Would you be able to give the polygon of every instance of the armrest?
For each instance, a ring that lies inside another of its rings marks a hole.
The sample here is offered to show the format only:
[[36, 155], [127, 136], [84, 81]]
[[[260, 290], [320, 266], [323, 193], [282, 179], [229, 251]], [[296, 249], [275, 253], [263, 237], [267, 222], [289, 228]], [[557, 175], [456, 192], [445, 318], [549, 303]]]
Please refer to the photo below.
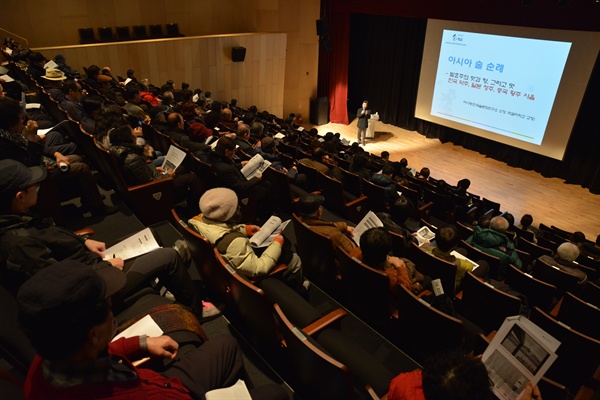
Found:
[[358, 204], [361, 204], [367, 201], [368, 197], [363, 195], [354, 200], [351, 201], [345, 204], [347, 208], [348, 207], [352, 207]]
[[78, 236], [81, 236], [86, 238], [86, 239], [94, 235], [95, 232], [94, 229], [90, 228], [84, 228], [73, 232]]
[[418, 217], [428, 222], [429, 220], [429, 216], [433, 207], [434, 202], [430, 202], [418, 208], [417, 213]]
[[324, 316], [302, 329], [303, 332], [310, 336], [312, 336], [328, 326], [342, 318], [347, 315], [346, 311], [342, 309], [337, 309]]
[[370, 396], [373, 400], [387, 400], [388, 398], [387, 393], [385, 394], [381, 397], [378, 396], [373, 389], [368, 383], [366, 386], [365, 384], [365, 389]]

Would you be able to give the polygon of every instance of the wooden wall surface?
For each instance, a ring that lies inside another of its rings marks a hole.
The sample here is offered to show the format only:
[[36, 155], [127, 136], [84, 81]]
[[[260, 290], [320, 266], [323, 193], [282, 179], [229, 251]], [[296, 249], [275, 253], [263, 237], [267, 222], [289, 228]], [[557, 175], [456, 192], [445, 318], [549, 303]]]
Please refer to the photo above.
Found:
[[[211, 91], [213, 99], [223, 100], [238, 99], [240, 105], [247, 107], [254, 104], [261, 110], [265, 109], [277, 115], [283, 115], [283, 105], [286, 59], [286, 33], [259, 33], [255, 34], [220, 35], [163, 39], [68, 46], [38, 48], [45, 56], [50, 57], [59, 52], [65, 55], [70, 66], [80, 71], [93, 63], [100, 67], [109, 66], [114, 74], [126, 77], [126, 71], [131, 68], [135, 70], [138, 80], [148, 78], [150, 83], [160, 86], [170, 79], [175, 80], [176, 87], [180, 87], [182, 81], [189, 83], [191, 89], [200, 88], [204, 91]], [[242, 46], [246, 48], [246, 56], [244, 62], [232, 62], [231, 57], [232, 46]]]
[[[307, 121], [310, 99], [316, 97], [318, 66], [318, 39], [315, 22], [320, 17], [320, 0], [86, 0], [3, 0], [0, 15], [0, 27], [28, 39], [30, 48], [71, 46], [79, 43], [78, 28], [93, 27], [98, 38], [97, 28], [104, 26], [112, 27], [141, 25], [162, 24], [178, 23], [180, 32], [188, 36], [198, 36], [266, 32], [287, 34], [285, 65], [285, 74], [276, 78], [284, 80], [283, 100], [278, 101], [284, 106], [281, 115], [300, 112]], [[173, 74], [167, 77], [159, 74], [160, 82], [172, 79], [178, 84], [184, 80], [195, 86], [187, 75], [179, 76], [179, 72], [187, 71], [202, 60], [193, 57], [188, 60], [185, 52], [180, 52], [175, 48], [169, 48], [164, 52], [170, 56], [176, 54], [178, 65]], [[218, 71], [216, 76], [223, 74], [228, 78], [221, 80], [228, 85], [248, 87], [249, 83], [238, 80], [255, 76]], [[213, 82], [221, 82], [217, 77], [205, 82], [205, 74], [203, 69], [202, 80], [198, 86], [205, 90], [211, 90], [216, 94], [230, 89], [215, 86]], [[136, 64], [144, 60], [145, 55], [132, 54], [132, 67], [140, 72], [155, 71], [157, 66]], [[260, 98], [248, 104], [239, 97], [241, 107], [255, 104], [260, 108], [268, 108], [273, 100]], [[253, 91], [252, 96], [264, 94], [274, 96], [262, 86], [258, 93]], [[96, 50], [103, 56], [104, 49], [95, 50], [88, 48], [90, 61]], [[269, 72], [262, 67], [271, 62], [267, 60], [259, 67], [263, 74]], [[117, 69], [112, 59], [105, 64]], [[95, 63], [99, 65], [105, 61], [94, 60], [85, 66]], [[117, 50], [109, 55], [127, 51], [121, 47]], [[268, 42], [260, 45], [261, 49], [271, 46]], [[76, 66], [75, 60], [67, 60], [69, 65]], [[10, 35], [0, 30], [0, 38]], [[248, 68], [256, 68], [247, 65], [243, 68], [248, 75]], [[235, 64], [231, 66], [234, 70], [241, 68]], [[231, 82], [227, 82], [230, 77], [235, 77]], [[19, 42], [24, 43], [22, 39], [16, 38]], [[120, 75], [125, 71], [118, 69]], [[225, 38], [223, 46], [227, 45]]]

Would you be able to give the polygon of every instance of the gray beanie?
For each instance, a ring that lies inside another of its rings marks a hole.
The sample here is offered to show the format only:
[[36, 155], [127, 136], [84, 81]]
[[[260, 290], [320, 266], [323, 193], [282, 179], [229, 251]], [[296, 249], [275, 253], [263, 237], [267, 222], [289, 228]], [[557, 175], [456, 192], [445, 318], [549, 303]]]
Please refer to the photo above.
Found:
[[236, 194], [233, 190], [226, 188], [215, 188], [207, 191], [204, 194], [200, 199], [199, 206], [203, 216], [209, 219], [220, 222], [225, 222], [232, 218], [236, 212], [238, 207], [238, 199]]

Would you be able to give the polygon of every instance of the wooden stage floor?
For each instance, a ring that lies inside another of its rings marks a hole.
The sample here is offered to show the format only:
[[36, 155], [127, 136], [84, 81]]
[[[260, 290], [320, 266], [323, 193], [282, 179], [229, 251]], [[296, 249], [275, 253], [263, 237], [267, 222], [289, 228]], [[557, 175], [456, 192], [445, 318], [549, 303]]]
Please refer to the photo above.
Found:
[[[478, 153], [450, 143], [442, 143], [437, 139], [428, 139], [421, 134], [378, 122], [374, 139], [368, 139], [364, 147], [366, 151], [378, 155], [383, 151], [389, 151], [391, 160], [399, 160], [403, 157], [407, 158], [409, 166], [419, 170], [423, 167], [430, 168], [432, 178], [443, 179], [454, 186], [463, 177], [471, 180], [470, 192], [500, 203], [502, 211], [507, 211], [513, 214], [517, 223], [523, 214], [530, 213], [533, 217], [535, 227], [541, 222], [546, 225], [554, 225], [566, 231], [581, 231], [593, 242], [600, 233], [600, 195], [595, 195], [580, 186], [567, 184], [560, 178], [547, 178], [536, 172], [512, 167]], [[347, 125], [330, 123], [316, 127], [321, 135], [332, 130], [352, 142], [356, 140], [356, 120]]]

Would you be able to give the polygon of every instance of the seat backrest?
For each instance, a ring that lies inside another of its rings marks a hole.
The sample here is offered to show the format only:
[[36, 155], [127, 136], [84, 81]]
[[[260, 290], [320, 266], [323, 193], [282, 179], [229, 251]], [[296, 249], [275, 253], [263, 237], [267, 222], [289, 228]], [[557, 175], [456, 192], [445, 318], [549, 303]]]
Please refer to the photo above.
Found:
[[392, 231], [388, 231], [392, 239], [392, 254], [397, 257], [406, 257], [406, 245], [407, 247], [406, 241], [407, 239], [402, 235]]
[[[561, 243], [555, 242], [557, 241], [554, 241], [559, 239], [555, 237], [551, 239], [544, 236], [539, 236], [537, 239], [537, 246], [541, 247], [555, 251]], [[528, 240], [533, 243], [533, 240], [526, 239]], [[564, 240], [561, 242], [565, 242]]]
[[486, 212], [493, 208], [494, 211], [492, 215], [493, 216], [495, 216], [500, 214], [500, 203], [495, 202], [484, 197], [482, 200], [483, 208], [483, 212]]
[[179, 27], [177, 23], [170, 23], [166, 25], [167, 36], [171, 37], [175, 37], [184, 36], [180, 33], [179, 28]]
[[362, 187], [361, 178], [357, 175], [343, 168], [340, 168], [343, 178], [343, 182], [344, 190], [348, 192], [357, 197], [360, 197], [362, 194]]
[[486, 334], [499, 329], [506, 317], [519, 315], [521, 304], [521, 300], [517, 297], [507, 294], [480, 280], [469, 271], [463, 279], [463, 293], [459, 313], [482, 329]]
[[412, 243], [410, 248], [409, 259], [415, 263], [417, 269], [423, 274], [429, 276], [432, 280], [440, 278], [445, 294], [453, 298], [455, 291], [455, 283], [457, 268], [455, 264], [436, 257], [422, 249], [415, 243]]
[[180, 217], [175, 209], [171, 210], [174, 225], [181, 234], [186, 242], [192, 257], [193, 263], [202, 279], [207, 285], [221, 300], [227, 304], [232, 304], [231, 293], [227, 284], [227, 277], [224, 270], [217, 265], [217, 261], [214, 254], [213, 247], [206, 238], [194, 230]]
[[116, 32], [116, 36], [117, 40], [130, 40], [131, 38], [130, 30], [128, 26], [119, 26], [115, 28]]
[[236, 269], [226, 262], [215, 247], [214, 252], [217, 261], [217, 265], [225, 271], [224, 275], [231, 294], [232, 306], [230, 312], [229, 317], [239, 320], [237, 326], [246, 331], [243, 336], [254, 346], [260, 349], [272, 351], [280, 346], [281, 342], [281, 336], [272, 312], [272, 308], [269, 301], [265, 296], [264, 291], [250, 282], [241, 274], [237, 273]]
[[386, 202], [387, 197], [386, 195], [385, 188], [367, 180], [362, 179], [362, 186], [363, 192], [367, 197], [367, 206], [370, 211], [377, 212], [384, 212], [388, 210], [387, 201]]
[[389, 325], [389, 321], [392, 317], [392, 301], [390, 293], [390, 284], [388, 276], [383, 271], [372, 268], [363, 263], [356, 258], [349, 255], [342, 247], [337, 247], [337, 256], [340, 263], [340, 268], [342, 275], [342, 286], [347, 300], [348, 308], [354, 312], [362, 319], [366, 321], [371, 325], [384, 328]]
[[339, 272], [338, 264], [336, 258], [333, 244], [330, 238], [314, 231], [307, 225], [301, 221], [297, 215], [291, 214], [297, 241], [296, 246], [297, 252], [302, 260], [303, 273], [308, 279], [324, 289], [336, 291]]
[[164, 36], [161, 24], [156, 24], [152, 25], [149, 25], [150, 35], [150, 37], [155, 38], [160, 38]]
[[594, 374], [598, 366], [600, 358], [600, 341], [596, 340], [576, 331], [565, 325], [560, 323], [551, 316], [538, 308], [534, 307], [530, 316], [530, 320], [542, 329], [561, 342], [556, 352], [557, 358], [546, 373], [545, 376], [566, 386], [572, 394], [576, 393], [582, 385], [587, 383]]
[[573, 329], [583, 334], [591, 337], [597, 340], [600, 340], [600, 309], [592, 304], [586, 302], [569, 292], [566, 292], [562, 300], [560, 308], [556, 317], [561, 322], [569, 326]]
[[600, 307], [600, 286], [592, 282], [588, 281], [586, 285], [579, 291], [578, 295], [585, 301], [598, 307]]
[[528, 305], [531, 307], [536, 306], [549, 313], [553, 304], [553, 300], [556, 294], [556, 287], [520, 270], [513, 265], [509, 265], [507, 269], [506, 279], [505, 282], [513, 289], [521, 293], [527, 297]]
[[557, 290], [557, 297], [560, 298], [566, 291], [576, 292], [578, 285], [578, 277], [567, 272], [561, 270], [557, 267], [548, 264], [537, 258], [533, 263], [532, 275], [537, 278], [552, 285], [556, 286]]
[[472, 235], [473, 235], [473, 229], [465, 224], [465, 223], [458, 221], [456, 221], [455, 224], [460, 233], [462, 241], [463, 240], [465, 240]]
[[306, 190], [310, 192], [316, 191], [320, 189], [319, 183], [319, 171], [312, 167], [299, 162], [298, 161], [297, 165], [298, 173], [305, 174], [307, 178], [306, 185]]
[[319, 187], [321, 188], [321, 192], [325, 199], [325, 207], [329, 210], [340, 215], [345, 218], [355, 223], [359, 223], [360, 221], [368, 211], [366, 202], [367, 198], [363, 196], [347, 202], [346, 200], [343, 186], [341, 182], [324, 174], [319, 171], [318, 175], [320, 182]]
[[517, 226], [513, 226], [512, 229], [517, 235], [520, 238], [524, 238], [529, 241], [532, 242], [534, 241], [534, 236], [535, 238], [534, 232], [520, 228]]
[[286, 349], [291, 361], [290, 365], [294, 368], [294, 377], [307, 398], [328, 400], [337, 398], [352, 399], [352, 382], [348, 368], [343, 364], [329, 355], [313, 340], [290, 322], [276, 303], [275, 308], [286, 344]]
[[405, 287], [401, 285], [398, 289], [398, 333], [400, 346], [421, 363], [427, 356], [435, 354], [443, 350], [459, 348], [462, 344], [464, 333], [464, 323], [458, 319], [444, 313], [436, 309], [423, 300], [418, 298]]
[[80, 43], [82, 44], [95, 43], [96, 41], [93, 28], [79, 28], [78, 31], [79, 31]]
[[99, 166], [101, 174], [112, 183], [114, 189], [128, 205], [144, 225], [149, 225], [169, 219], [171, 216], [171, 210], [174, 204], [173, 195], [173, 179], [169, 177], [139, 185], [132, 186], [128, 186], [115, 157], [111, 153], [97, 145], [100, 165]]
[[113, 41], [113, 34], [112, 27], [99, 27], [98, 30], [100, 41], [104, 42], [108, 42]]
[[534, 243], [527, 240], [523, 238], [519, 238], [516, 244], [517, 248], [530, 254], [533, 260], [538, 258], [543, 255], [547, 255], [552, 256], [553, 252], [551, 249], [539, 246]]
[[282, 171], [279, 171], [270, 166], [263, 172], [264, 178], [271, 183], [270, 197], [269, 200], [274, 202], [280, 208], [289, 212], [293, 212], [294, 197], [290, 189], [290, 185], [288, 177], [286, 173]]
[[149, 36], [147, 36], [146, 27], [145, 25], [137, 25], [133, 26], [133, 39], [139, 40], [140, 39], [145, 39]]
[[418, 208], [419, 200], [419, 195], [418, 191], [407, 186], [405, 186], [399, 185], [398, 188], [402, 195], [406, 197], [411, 200], [416, 209], [417, 206]]
[[468, 258], [476, 262], [480, 260], [486, 261], [489, 265], [490, 268], [489, 273], [490, 277], [494, 278], [494, 277], [498, 276], [498, 272], [500, 268], [501, 263], [500, 258], [487, 253], [471, 245], [464, 240], [461, 240], [460, 246], [466, 249], [468, 254], [467, 255]]

